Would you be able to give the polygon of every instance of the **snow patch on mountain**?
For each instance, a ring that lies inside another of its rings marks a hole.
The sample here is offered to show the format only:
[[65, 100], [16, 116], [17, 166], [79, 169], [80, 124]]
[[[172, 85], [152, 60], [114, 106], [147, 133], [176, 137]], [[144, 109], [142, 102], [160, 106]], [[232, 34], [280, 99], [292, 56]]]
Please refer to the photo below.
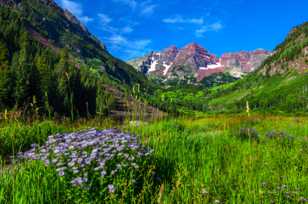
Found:
[[156, 61], [155, 59], [150, 66], [150, 70], [149, 68], [148, 72], [155, 72], [156, 70], [156, 66], [158, 63], [157, 59]]
[[[153, 52], [144, 57], [128, 62], [138, 70], [142, 70], [146, 74], [152, 75], [166, 79], [173, 79], [177, 78], [180, 79], [192, 76], [198, 81], [202, 80], [203, 78], [216, 73], [227, 72], [236, 77], [240, 77], [257, 69], [267, 57], [271, 55], [271, 52], [260, 49], [253, 51], [243, 51], [223, 54], [220, 58], [217, 57], [201, 46], [195, 43], [191, 43], [182, 48], [179, 49], [175, 46], [171, 46], [159, 52]], [[141, 61], [143, 63], [136, 63]]]

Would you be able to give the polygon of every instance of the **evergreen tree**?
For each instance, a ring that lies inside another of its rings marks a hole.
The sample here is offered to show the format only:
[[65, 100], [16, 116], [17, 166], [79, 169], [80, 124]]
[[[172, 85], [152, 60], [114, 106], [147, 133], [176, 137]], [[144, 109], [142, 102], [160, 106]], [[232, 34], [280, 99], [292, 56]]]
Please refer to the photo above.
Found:
[[62, 49], [64, 50], [61, 50], [59, 63], [56, 66], [56, 70], [58, 77], [59, 82], [58, 83], [58, 88], [60, 93], [63, 98], [63, 110], [65, 114], [71, 117], [71, 119], [74, 119], [74, 102], [73, 83], [74, 79], [71, 67], [70, 68], [68, 50], [66, 49]]
[[42, 96], [40, 90], [40, 80], [38, 71], [33, 62], [33, 56], [34, 50], [33, 52], [34, 47], [32, 44], [27, 32], [22, 32], [20, 39], [20, 49], [17, 66], [15, 70], [16, 78], [16, 100], [18, 107], [25, 107], [32, 102], [34, 97], [35, 97], [40, 105]]
[[1, 40], [0, 41], [0, 109], [1, 109], [7, 106], [12, 106], [13, 101], [12, 96], [12, 86], [10, 85], [12, 81], [11, 78], [11, 76], [9, 68], [9, 52], [5, 43]]
[[0, 39], [0, 70], [4, 70], [8, 69], [9, 61], [8, 56], [9, 58], [9, 51], [5, 43]]

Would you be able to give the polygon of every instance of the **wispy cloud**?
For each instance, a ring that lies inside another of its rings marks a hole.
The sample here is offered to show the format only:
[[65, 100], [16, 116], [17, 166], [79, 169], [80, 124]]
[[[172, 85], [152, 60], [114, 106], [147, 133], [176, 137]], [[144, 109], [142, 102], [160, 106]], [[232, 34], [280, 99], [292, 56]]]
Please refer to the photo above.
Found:
[[204, 25], [200, 28], [196, 30], [195, 35], [196, 33], [196, 37], [204, 37], [204, 34], [207, 32], [213, 31], [217, 32], [222, 29], [223, 29], [223, 24], [222, 26], [221, 22], [216, 22], [208, 25]]
[[127, 6], [134, 11], [138, 12], [140, 15], [145, 16], [151, 16], [155, 11], [155, 10], [158, 6], [158, 5], [153, 3], [152, 0], [140, 1], [139, 2], [136, 0], [111, 0], [115, 3], [119, 3], [124, 5]]
[[114, 20], [106, 14], [100, 13], [98, 14], [101, 24], [101, 29], [106, 32], [107, 37], [103, 38], [104, 41], [112, 51], [120, 51], [125, 55], [124, 59], [130, 59], [144, 55], [145, 53], [150, 51], [151, 50], [149, 46], [152, 42], [151, 40], [147, 39], [136, 39], [132, 40], [127, 37], [126, 35], [133, 32], [134, 30], [134, 25], [130, 24], [123, 26], [115, 26], [113, 22], [116, 22], [116, 20], [112, 21]]
[[93, 21], [94, 19], [88, 16], [82, 16], [78, 18], [80, 19], [80, 21], [84, 23], [85, 24], [86, 24]]
[[79, 4], [70, 0], [61, 0], [61, 4], [63, 8], [68, 10], [73, 13], [73, 14], [77, 16], [81, 16], [83, 12], [83, 10], [81, 4]]
[[155, 10], [158, 6], [159, 5], [153, 4], [151, 0], [147, 0], [149, 1], [144, 1], [144, 2], [140, 4], [140, 15], [146, 16], [150, 16], [154, 14]]
[[200, 25], [204, 24], [204, 19], [203, 17], [197, 18], [185, 18], [180, 15], [176, 15], [176, 16], [163, 19], [162, 21], [165, 23], [170, 24], [193, 24]]
[[100, 20], [101, 25], [101, 29], [106, 32], [113, 35], [125, 34], [132, 33], [134, 30], [133, 25], [130, 25], [130, 24], [119, 27], [117, 27], [112, 25], [113, 20], [109, 15], [101, 13], [100, 13], [97, 15]]
[[105, 39], [108, 44], [110, 44], [112, 49], [115, 50], [120, 50], [126, 54], [126, 58], [129, 59], [135, 58], [143, 55], [151, 50], [151, 48], [149, 47], [152, 42], [150, 39], [146, 39], [130, 40], [125, 37], [125, 36], [116, 34], [111, 36], [110, 37]]
[[137, 6], [138, 5], [136, 0], [112, 0], [114, 1], [112, 2], [119, 3], [129, 6], [131, 9], [135, 9]]
[[83, 13], [83, 9], [82, 5], [71, 0], [61, 0], [60, 3], [63, 8], [66, 9], [76, 16], [79, 20], [86, 24], [89, 22], [93, 21], [93, 18], [89, 17], [90, 16], [85, 16]]
[[134, 29], [130, 26], [128, 25], [124, 27], [123, 26], [122, 31], [124, 33], [130, 33], [134, 31]]
[[101, 13], [99, 13], [98, 16], [100, 20], [100, 21], [103, 25], [107, 25], [108, 24], [112, 21], [111, 17], [108, 16], [108, 15]]

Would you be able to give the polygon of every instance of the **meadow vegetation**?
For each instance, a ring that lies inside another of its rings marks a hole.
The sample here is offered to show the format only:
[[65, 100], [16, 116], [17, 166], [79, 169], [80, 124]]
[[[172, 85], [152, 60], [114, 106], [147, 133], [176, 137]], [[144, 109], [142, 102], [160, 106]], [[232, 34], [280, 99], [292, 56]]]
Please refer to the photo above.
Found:
[[[117, 127], [123, 131], [137, 135], [139, 143], [153, 150], [152, 156], [144, 161], [144, 167], [139, 173], [139, 182], [136, 182], [136, 177], [120, 174], [115, 176], [100, 188], [95, 197], [89, 193], [93, 191], [72, 185], [66, 180], [59, 176], [54, 166], [45, 166], [43, 162], [30, 160], [21, 162], [15, 159], [12, 164], [8, 157], [18, 150], [27, 150], [32, 143], [42, 144], [46, 140], [48, 135], [58, 132], [70, 132], [94, 127], [98, 129], [103, 129], [113, 126], [112, 122], [99, 123], [94, 120], [71, 123], [41, 122], [34, 122], [30, 125], [22, 122], [11, 123], [9, 128], [2, 123], [0, 129], [1, 135], [14, 135], [14, 137], [7, 136], [5, 140], [5, 151], [1, 152], [3, 166], [0, 171], [0, 203], [75, 203], [103, 202], [118, 203], [259, 203], [306, 203], [308, 196], [308, 121], [307, 117], [297, 117], [253, 115], [249, 116], [239, 115], [216, 115], [197, 118], [178, 118], [134, 125], [128, 121]], [[24, 138], [25, 132], [31, 136]], [[98, 184], [90, 183], [94, 188]], [[15, 140], [15, 138], [23, 138], [23, 140]]]
[[[307, 43], [307, 23], [296, 27], [259, 69], [240, 80], [225, 74], [214, 75], [197, 84], [172, 81], [168, 84], [149, 79], [125, 63], [111, 56], [103, 45], [73, 18], [66, 17], [67, 13], [49, 1], [30, 0], [26, 1], [1, 1], [0, 16], [0, 203], [8, 204], [49, 203], [252, 203], [308, 203], [308, 79], [305, 66], [293, 70], [292, 63], [305, 58]], [[169, 115], [161, 120], [141, 121], [148, 114]], [[128, 118], [121, 122], [108, 117], [116, 111]]]

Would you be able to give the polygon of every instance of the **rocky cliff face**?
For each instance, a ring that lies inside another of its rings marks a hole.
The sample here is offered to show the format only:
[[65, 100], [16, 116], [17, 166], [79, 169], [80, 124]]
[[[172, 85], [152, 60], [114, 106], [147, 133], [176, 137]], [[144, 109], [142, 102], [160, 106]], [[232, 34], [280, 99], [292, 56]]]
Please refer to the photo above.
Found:
[[308, 70], [308, 22], [304, 22], [304, 23], [292, 29], [285, 40], [281, 44], [277, 46], [273, 55], [267, 59], [263, 66], [257, 72], [263, 75], [272, 76], [277, 74], [282, 75], [289, 72], [296, 72], [302, 74], [307, 74]]
[[240, 77], [245, 74], [253, 71], [260, 66], [267, 57], [271, 55], [270, 51], [259, 50], [248, 52], [244, 51], [232, 53], [223, 54], [220, 59], [201, 46], [195, 43], [191, 43], [180, 49], [174, 46], [172, 46], [160, 52], [153, 52], [146, 56], [129, 62], [133, 66], [140, 71], [146, 74], [167, 79], [178, 79], [183, 80], [186, 78], [194, 78], [198, 81], [200, 81], [204, 78], [213, 74], [225, 72], [230, 72], [232, 76]]
[[234, 73], [243, 74], [251, 72], [257, 69], [262, 63], [265, 59], [271, 55], [271, 52], [265, 50], [259, 49], [258, 50], [252, 51], [243, 51], [231, 53], [226, 53], [222, 55], [220, 60], [223, 67], [228, 68]]
[[192, 43], [179, 50], [178, 54], [177, 54], [173, 63], [173, 66], [166, 72], [166, 76], [170, 78], [171, 77], [172, 78], [177, 77], [181, 72], [180, 76], [186, 76], [188, 75], [197, 77], [200, 69], [203, 69], [210, 65], [217, 64], [218, 60], [215, 56], [211, 54], [205, 49], [199, 45], [195, 43]]

